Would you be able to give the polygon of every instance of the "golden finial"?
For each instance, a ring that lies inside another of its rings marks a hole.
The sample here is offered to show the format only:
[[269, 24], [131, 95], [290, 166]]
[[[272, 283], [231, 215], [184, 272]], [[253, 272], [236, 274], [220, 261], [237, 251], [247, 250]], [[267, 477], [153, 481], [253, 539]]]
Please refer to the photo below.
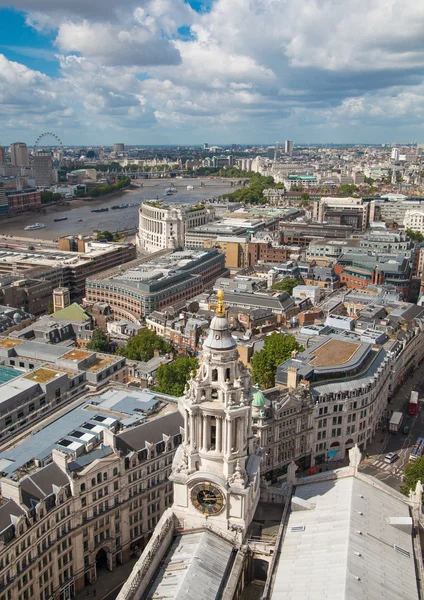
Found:
[[222, 317], [226, 316], [225, 315], [225, 306], [223, 301], [224, 297], [224, 291], [225, 290], [221, 289], [217, 291], [217, 297], [218, 301], [216, 309], [216, 315]]

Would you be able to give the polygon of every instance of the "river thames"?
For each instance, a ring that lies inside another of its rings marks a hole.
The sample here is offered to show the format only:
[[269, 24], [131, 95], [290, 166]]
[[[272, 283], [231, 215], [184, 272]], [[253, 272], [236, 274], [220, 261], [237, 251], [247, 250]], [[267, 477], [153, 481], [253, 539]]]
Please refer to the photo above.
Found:
[[[127, 191], [118, 195], [97, 200], [83, 201], [76, 200], [71, 202], [71, 207], [48, 207], [45, 213], [26, 213], [18, 216], [0, 219], [0, 234], [39, 239], [51, 240], [68, 235], [82, 234], [87, 235], [92, 234], [94, 230], [113, 231], [138, 227], [138, 208], [143, 201], [149, 199], [158, 199], [170, 204], [193, 204], [207, 198], [217, 197], [221, 195], [234, 190], [229, 183], [206, 179], [202, 180], [196, 179], [168, 179], [166, 180], [146, 180], [143, 188]], [[46, 228], [29, 231], [24, 231], [25, 227], [36, 222], [44, 223]], [[137, 204], [125, 209], [113, 210], [109, 207], [123, 203]], [[171, 196], [165, 196], [164, 191], [172, 184], [179, 191]], [[92, 208], [108, 207], [110, 211], [99, 213], [91, 213]], [[67, 220], [57, 222], [53, 219], [67, 216]], [[195, 189], [188, 191], [186, 185], [193, 185]], [[203, 180], [205, 187], [199, 186]]]

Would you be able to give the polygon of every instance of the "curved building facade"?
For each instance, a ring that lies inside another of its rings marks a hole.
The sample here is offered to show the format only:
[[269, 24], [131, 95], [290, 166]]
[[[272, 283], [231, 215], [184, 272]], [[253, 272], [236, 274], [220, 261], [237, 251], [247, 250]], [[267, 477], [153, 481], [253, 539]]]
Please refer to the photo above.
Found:
[[215, 219], [215, 210], [213, 207], [197, 206], [185, 206], [181, 205], [171, 206], [153, 201], [143, 203], [139, 210], [139, 229], [137, 237], [137, 245], [142, 249], [148, 252], [155, 252], [162, 249], [184, 247], [185, 243], [185, 234], [191, 228], [206, 224]]

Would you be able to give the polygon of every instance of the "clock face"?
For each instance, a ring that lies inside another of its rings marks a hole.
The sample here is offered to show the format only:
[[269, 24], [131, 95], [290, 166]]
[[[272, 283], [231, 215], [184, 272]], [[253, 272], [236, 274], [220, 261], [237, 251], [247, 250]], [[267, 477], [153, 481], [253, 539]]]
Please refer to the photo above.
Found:
[[219, 488], [210, 483], [199, 483], [192, 488], [191, 495], [191, 500], [195, 508], [206, 515], [215, 515], [221, 512], [224, 506], [224, 500], [223, 495]]

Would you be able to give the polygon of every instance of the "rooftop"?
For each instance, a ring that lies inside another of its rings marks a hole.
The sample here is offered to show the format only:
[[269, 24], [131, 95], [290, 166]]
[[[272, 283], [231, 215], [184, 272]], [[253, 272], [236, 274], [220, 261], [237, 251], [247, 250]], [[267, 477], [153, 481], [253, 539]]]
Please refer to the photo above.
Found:
[[292, 500], [293, 511], [290, 516], [276, 572], [272, 599], [299, 600], [379, 600], [383, 598], [387, 600], [418, 600], [413, 543], [413, 524], [406, 498], [394, 490], [370, 477], [360, 474], [348, 476], [349, 467], [341, 470], [340, 477], [323, 480], [320, 476], [307, 478], [304, 483], [298, 480]]
[[10, 349], [15, 347], [23, 343], [22, 341], [14, 339], [8, 338], [0, 338], [0, 348], [6, 349]]
[[23, 376], [27, 379], [40, 383], [46, 383], [54, 379], [65, 374], [64, 372], [54, 370], [45, 368], [40, 368]]
[[330, 367], [346, 363], [351, 360], [356, 351], [360, 348], [361, 344], [333, 338], [311, 352], [311, 355], [315, 357], [309, 361], [312, 366], [317, 367]]
[[69, 360], [80, 361], [85, 359], [91, 356], [91, 354], [92, 353], [81, 350], [75, 349], [62, 356], [63, 361], [64, 360]]
[[91, 365], [88, 367], [87, 371], [94, 372], [96, 372], [105, 368], [113, 363], [117, 360], [115, 357], [97, 356], [95, 362]]

